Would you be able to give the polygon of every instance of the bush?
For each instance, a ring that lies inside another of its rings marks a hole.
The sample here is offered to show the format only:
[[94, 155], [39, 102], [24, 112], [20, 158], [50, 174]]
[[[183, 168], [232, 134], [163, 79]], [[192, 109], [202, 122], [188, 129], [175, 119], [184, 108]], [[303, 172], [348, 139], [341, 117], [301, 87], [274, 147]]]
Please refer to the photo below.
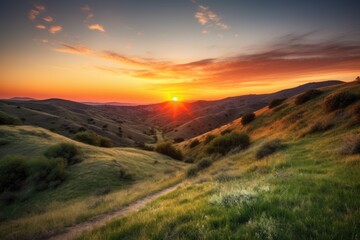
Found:
[[66, 165], [63, 159], [59, 158], [54, 158], [48, 159], [43, 157], [39, 157], [30, 160], [29, 163], [30, 181], [35, 185], [35, 190], [40, 191], [50, 188], [55, 188], [62, 183], [65, 179], [65, 167]]
[[325, 109], [327, 112], [331, 112], [336, 110], [339, 109], [344, 108], [358, 100], [359, 98], [357, 95], [350, 92], [342, 92], [334, 94], [333, 94], [329, 96], [325, 99], [324, 106], [325, 104]]
[[311, 90], [309, 90], [299, 95], [295, 98], [295, 104], [298, 105], [304, 104], [306, 102], [317, 97], [323, 93], [322, 91], [315, 89]]
[[206, 136], [204, 142], [205, 145], [209, 143], [214, 139], [216, 138], [216, 136], [211, 134], [210, 134]]
[[343, 148], [342, 149], [342, 154], [347, 155], [351, 155], [360, 154], [360, 136], [358, 135], [353, 135], [345, 139]]
[[307, 134], [312, 134], [322, 132], [324, 132], [330, 129], [334, 126], [333, 124], [328, 122], [323, 121], [321, 122], [317, 122], [309, 127], [308, 131], [307, 129], [305, 136]]
[[204, 158], [197, 162], [196, 165], [191, 167], [187, 169], [186, 174], [187, 177], [192, 177], [196, 176], [198, 172], [211, 166], [213, 162], [211, 159], [207, 158]]
[[107, 138], [102, 136], [98, 136], [99, 141], [99, 145], [100, 147], [104, 147], [109, 148], [113, 146], [111, 141], [109, 141], [111, 140]]
[[29, 174], [27, 169], [26, 160], [24, 157], [18, 156], [7, 156], [0, 160], [0, 192], [2, 192], [6, 190], [11, 191], [17, 190], [20, 189], [23, 183], [27, 178]]
[[177, 149], [169, 142], [158, 143], [155, 149], [156, 152], [172, 157], [172, 158], [177, 160], [181, 160], [183, 159], [183, 155], [181, 151]]
[[135, 142], [136, 147], [137, 147], [143, 150], [150, 151], [154, 151], [154, 147], [150, 145], [147, 145], [143, 142]]
[[189, 147], [192, 148], [193, 148], [200, 144], [200, 141], [198, 139], [194, 139], [190, 144]]
[[184, 141], [186, 139], [179, 137], [174, 139], [174, 143], [179, 143]]
[[224, 155], [234, 148], [238, 148], [245, 149], [250, 143], [249, 136], [245, 134], [234, 133], [230, 133], [223, 136], [216, 137], [215, 139], [211, 141], [206, 149], [206, 152], [210, 154], [217, 153]]
[[61, 143], [56, 145], [55, 145], [47, 149], [44, 154], [47, 158], [63, 158], [66, 162], [66, 163], [70, 165], [73, 164], [80, 162], [80, 157], [79, 159], [80, 152], [77, 147], [73, 144], [69, 143]]
[[112, 145], [111, 141], [107, 138], [102, 136], [100, 136], [93, 132], [87, 131], [83, 131], [85, 132], [79, 132], [75, 135], [74, 139], [81, 142], [92, 145], [96, 146], [105, 147], [111, 147]]
[[248, 114], [244, 114], [241, 119], [241, 123], [244, 125], [245, 125], [251, 122], [255, 119], [255, 114], [253, 113], [246, 113]]
[[0, 111], [0, 125], [17, 125], [21, 123], [20, 119], [17, 118], [13, 116], [6, 113]]
[[278, 151], [284, 148], [286, 146], [284, 145], [283, 145], [279, 139], [273, 139], [275, 140], [271, 140], [263, 144], [256, 153], [256, 157], [257, 159], [261, 159]]
[[279, 99], [275, 99], [270, 102], [268, 106], [269, 109], [271, 109], [280, 105], [287, 99], [285, 98], [277, 98]]

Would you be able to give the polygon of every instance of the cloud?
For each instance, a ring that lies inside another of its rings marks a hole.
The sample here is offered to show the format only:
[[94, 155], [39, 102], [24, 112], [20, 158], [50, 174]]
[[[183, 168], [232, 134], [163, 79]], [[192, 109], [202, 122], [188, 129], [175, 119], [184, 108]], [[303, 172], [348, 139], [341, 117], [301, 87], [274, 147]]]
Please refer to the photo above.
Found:
[[108, 60], [119, 65], [115, 67], [102, 67], [102, 69], [116, 73], [142, 79], [149, 79], [154, 89], [175, 88], [179, 88], [191, 90], [198, 89], [224, 89], [228, 90], [239, 89], [242, 87], [258, 86], [266, 84], [279, 84], [295, 80], [293, 79], [322, 77], [337, 74], [343, 74], [356, 73], [360, 64], [360, 44], [347, 42], [331, 42], [309, 43], [294, 42], [289, 40], [288, 42], [284, 42], [280, 45], [276, 44], [268, 46], [267, 50], [252, 54], [223, 58], [219, 58], [203, 59], [196, 61], [181, 64], [173, 62], [154, 59], [132, 57], [111, 51], [98, 51], [82, 46], [62, 45], [62, 47], [54, 50], [59, 52], [84, 55]]
[[202, 5], [198, 5], [198, 10], [195, 14], [195, 17], [201, 25], [211, 27], [217, 28], [225, 30], [230, 28], [230, 26], [223, 22], [221, 16], [210, 10], [209, 7]]
[[103, 26], [99, 24], [92, 24], [88, 26], [88, 29], [93, 30], [97, 30], [101, 32], [105, 32], [105, 30]]
[[89, 5], [85, 5], [81, 7], [81, 11], [83, 11], [86, 15], [86, 21], [90, 21], [92, 18], [93, 20], [94, 14], [91, 9]]
[[51, 22], [53, 22], [53, 17], [49, 16], [45, 17], [44, 16], [43, 20], [50, 23]]
[[52, 26], [49, 28], [49, 32], [52, 34], [56, 34], [58, 32], [62, 31], [63, 27], [62, 29], [62, 26], [58, 25], [53, 25], [55, 26]]
[[41, 29], [46, 29], [46, 26], [42, 25], [43, 24], [40, 24], [36, 25], [36, 28]]
[[33, 5], [34, 9], [30, 9], [29, 13], [28, 14], [28, 18], [32, 21], [36, 20], [37, 17], [40, 13], [45, 11], [46, 10], [45, 6], [42, 5], [37, 3], [33, 3]]

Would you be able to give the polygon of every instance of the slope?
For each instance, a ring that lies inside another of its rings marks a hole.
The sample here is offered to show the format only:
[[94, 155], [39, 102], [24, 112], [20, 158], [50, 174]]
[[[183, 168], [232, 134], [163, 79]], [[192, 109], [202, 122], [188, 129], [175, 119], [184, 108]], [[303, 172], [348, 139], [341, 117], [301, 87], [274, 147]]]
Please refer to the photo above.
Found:
[[1, 220], [0, 233], [0, 239], [32, 239], [36, 236], [46, 235], [51, 232], [76, 223], [81, 222], [93, 216], [110, 211], [177, 182], [181, 176], [184, 165], [165, 156], [155, 153], [132, 148], [101, 148], [80, 143], [42, 128], [31, 126], [11, 126], [1, 125], [0, 130], [0, 158], [9, 154], [23, 155], [29, 159], [42, 155], [45, 150], [57, 143], [68, 142], [76, 145], [81, 151], [81, 162], [67, 167], [66, 172], [67, 176], [64, 182], [54, 189], [49, 189], [42, 191], [35, 191], [28, 189], [23, 189], [19, 192], [5, 192], [0, 194], [0, 216]]
[[[106, 226], [83, 235], [80, 239], [257, 239], [357, 239], [360, 234], [360, 158], [359, 153], [360, 137], [360, 83], [355, 82], [321, 89], [321, 94], [302, 104], [295, 104], [297, 96], [289, 99], [281, 105], [272, 109], [265, 108], [258, 111], [254, 121], [243, 127], [239, 120], [210, 133], [219, 134], [223, 129], [249, 134], [251, 142], [248, 148], [230, 152], [224, 156], [208, 156], [213, 162], [199, 170], [200, 162], [196, 164], [198, 171], [196, 177], [190, 177], [186, 186], [150, 204], [142, 211], [120, 220], [114, 221]], [[206, 155], [205, 135], [197, 137], [201, 143], [189, 150], [190, 140], [181, 144], [183, 148], [195, 157], [201, 158]], [[342, 100], [339, 108], [328, 110], [328, 99], [341, 92], [352, 93], [358, 97], [348, 102]], [[271, 140], [278, 139], [283, 146], [260, 158], [258, 153], [263, 151]]]

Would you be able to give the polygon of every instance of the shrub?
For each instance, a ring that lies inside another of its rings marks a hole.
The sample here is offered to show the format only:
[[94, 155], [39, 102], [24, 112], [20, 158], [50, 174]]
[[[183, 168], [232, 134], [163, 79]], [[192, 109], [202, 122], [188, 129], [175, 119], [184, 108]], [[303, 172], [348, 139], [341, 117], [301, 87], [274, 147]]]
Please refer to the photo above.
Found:
[[256, 153], [256, 157], [257, 159], [261, 159], [278, 151], [284, 148], [286, 146], [284, 145], [283, 145], [279, 139], [273, 139], [275, 140], [271, 140], [263, 144]]
[[206, 152], [210, 154], [217, 153], [224, 155], [234, 148], [239, 147], [239, 148], [244, 149], [250, 144], [249, 136], [245, 134], [234, 133], [230, 133], [223, 136], [216, 137], [213, 141], [211, 141], [206, 149]]
[[221, 130], [221, 135], [225, 135], [226, 134], [231, 133], [232, 130], [230, 129], [226, 129], [222, 131]]
[[183, 155], [181, 151], [176, 148], [169, 142], [158, 143], [155, 149], [156, 152], [169, 156], [177, 160], [181, 160], [183, 159]]
[[8, 114], [0, 111], [0, 125], [17, 125], [21, 123], [20, 119], [18, 119], [18, 118]]
[[194, 159], [190, 157], [186, 157], [184, 160], [185, 163], [194, 163]]
[[133, 178], [133, 177], [126, 169], [122, 168], [119, 170], [119, 178], [121, 179], [128, 180], [132, 180]]
[[360, 136], [358, 135], [351, 135], [343, 141], [344, 143], [342, 150], [342, 154], [347, 155], [351, 155], [360, 154]]
[[216, 136], [211, 134], [208, 134], [205, 138], [204, 143], [205, 145], [209, 143], [214, 139], [216, 138]]
[[279, 99], [275, 99], [270, 102], [268, 106], [269, 109], [271, 109], [280, 105], [287, 99], [285, 98], [277, 98]]
[[190, 144], [189, 147], [192, 148], [193, 148], [200, 144], [200, 141], [198, 139], [194, 139]]
[[321, 122], [317, 122], [310, 126], [308, 130], [307, 130], [305, 135], [308, 134], [312, 134], [322, 132], [324, 132], [332, 128], [334, 125], [331, 123], [323, 121], [319, 121]]
[[212, 165], [213, 161], [211, 159], [207, 158], [204, 158], [202, 159], [196, 164], [197, 168], [199, 171], [204, 169], [207, 168]]
[[62, 183], [65, 179], [65, 167], [66, 165], [63, 159], [59, 158], [54, 158], [48, 159], [43, 157], [39, 157], [30, 160], [29, 163], [30, 180], [34, 185], [36, 190], [41, 191], [50, 188], [55, 188]]
[[327, 112], [331, 112], [336, 110], [339, 109], [344, 108], [353, 103], [359, 98], [357, 95], [350, 92], [342, 92], [334, 94], [333, 94], [329, 96], [325, 99], [324, 106], [325, 104], [325, 109]]
[[83, 131], [85, 132], [79, 132], [75, 135], [74, 139], [81, 142], [92, 145], [97, 146], [99, 146], [99, 140], [97, 136], [98, 135], [93, 132], [87, 131]]
[[104, 147], [108, 148], [112, 147], [112, 141], [111, 143], [110, 139], [107, 138], [102, 136], [98, 136], [99, 141], [99, 145], [100, 147]]
[[26, 160], [24, 157], [18, 156], [7, 156], [0, 160], [0, 192], [2, 192], [6, 190], [12, 191], [20, 189], [23, 183], [27, 178], [29, 174], [27, 169]]
[[187, 169], [186, 174], [187, 177], [193, 177], [197, 175], [198, 171], [197, 167], [195, 166], [191, 166], [191, 167]]
[[295, 98], [295, 104], [298, 105], [304, 104], [306, 102], [317, 97], [323, 93], [322, 91], [315, 89], [311, 90], [309, 90], [299, 95]]
[[87, 131], [83, 131], [85, 132], [79, 132], [75, 135], [74, 139], [81, 142], [92, 145], [96, 146], [105, 147], [111, 147], [112, 145], [111, 141], [107, 138], [102, 136], [100, 136], [93, 132]]
[[179, 137], [174, 139], [174, 143], [179, 143], [184, 141], [186, 139]]
[[135, 142], [136, 147], [137, 147], [143, 150], [150, 151], [154, 151], [154, 147], [150, 145], [147, 145], [143, 142]]
[[80, 162], [80, 157], [79, 159], [80, 152], [78, 148], [73, 144], [69, 143], [61, 143], [53, 146], [52, 146], [45, 151], [44, 155], [48, 158], [63, 158], [66, 162], [66, 163], [70, 165], [73, 164]]
[[241, 119], [241, 123], [244, 125], [245, 125], [251, 122], [255, 119], [255, 114], [253, 113], [246, 113], [248, 114], [244, 114]]

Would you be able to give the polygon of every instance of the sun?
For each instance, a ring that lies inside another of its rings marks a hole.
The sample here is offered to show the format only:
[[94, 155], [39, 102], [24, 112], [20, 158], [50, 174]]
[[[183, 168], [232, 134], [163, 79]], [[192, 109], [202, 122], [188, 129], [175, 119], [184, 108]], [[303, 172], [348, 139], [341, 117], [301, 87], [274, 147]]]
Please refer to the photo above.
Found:
[[173, 98], [172, 96], [172, 101], [177, 102], [178, 101], [178, 97], [174, 96]]

